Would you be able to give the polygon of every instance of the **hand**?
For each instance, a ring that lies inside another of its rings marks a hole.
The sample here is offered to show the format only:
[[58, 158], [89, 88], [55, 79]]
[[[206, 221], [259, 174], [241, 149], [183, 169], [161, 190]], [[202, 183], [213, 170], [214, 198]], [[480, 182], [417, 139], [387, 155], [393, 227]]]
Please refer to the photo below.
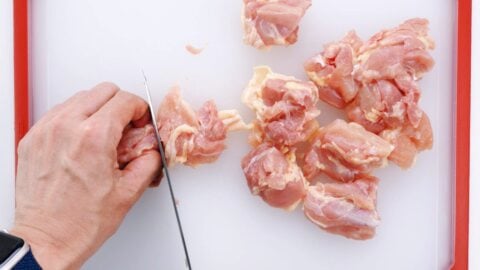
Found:
[[62, 104], [56, 106], [50, 111], [31, 129], [20, 143], [18, 149], [18, 163], [16, 183], [16, 203], [15, 222], [11, 233], [24, 239], [30, 244], [33, 254], [43, 269], [77, 269], [115, 232], [129, 210], [149, 185], [160, 174], [161, 164], [159, 153], [155, 151], [149, 151], [129, 163], [121, 170], [118, 166], [116, 149], [125, 127], [130, 124], [139, 127], [143, 126], [149, 121], [148, 106], [141, 98], [123, 91], [112, 83], [102, 83], [90, 90], [80, 92]]

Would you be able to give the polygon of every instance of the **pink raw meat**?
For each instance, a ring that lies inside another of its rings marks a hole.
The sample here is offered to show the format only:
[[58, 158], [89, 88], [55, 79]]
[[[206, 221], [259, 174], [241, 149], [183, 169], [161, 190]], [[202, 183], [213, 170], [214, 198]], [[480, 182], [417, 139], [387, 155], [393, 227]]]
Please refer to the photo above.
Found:
[[268, 67], [263, 66], [256, 67], [254, 76], [245, 90], [242, 99], [245, 104], [255, 111], [256, 115], [256, 119], [254, 122], [254, 131], [250, 139], [252, 145], [257, 145], [264, 141], [268, 141], [276, 145], [282, 145], [291, 146], [295, 144], [307, 140], [318, 126], [315, 118], [321, 113], [316, 107], [318, 100], [318, 94], [317, 89], [313, 83], [301, 81], [292, 77], [273, 73]]
[[282, 208], [286, 210], [293, 210], [301, 201], [305, 195], [306, 181], [300, 169], [295, 162], [295, 155], [291, 153], [284, 154], [276, 148], [267, 143], [263, 143], [248, 153], [243, 159], [241, 165], [251, 192], [255, 195], [259, 195], [265, 202], [274, 207]]
[[118, 163], [122, 166], [134, 159], [142, 155], [146, 151], [150, 150], [155, 149], [158, 145], [154, 135], [154, 128], [151, 124], [147, 124], [144, 128], [136, 128], [129, 126], [124, 130], [122, 138], [117, 148], [117, 157]]
[[[196, 112], [191, 109], [190, 105], [183, 100], [181, 96], [178, 88], [173, 88], [165, 97], [160, 106], [157, 113], [157, 120], [160, 135], [164, 144], [167, 161], [170, 167], [176, 163], [180, 163], [191, 166], [196, 166], [201, 164], [214, 162], [218, 158], [225, 148], [225, 142], [227, 131], [232, 130], [244, 129], [248, 128], [235, 110], [218, 111], [214, 102], [210, 101], [205, 102], [201, 108]], [[145, 151], [158, 148], [154, 135], [153, 128], [150, 124], [142, 128], [136, 128], [130, 127], [126, 129], [117, 149], [119, 163], [123, 164], [127, 163], [140, 155]]]
[[371, 176], [365, 176], [351, 183], [319, 183], [308, 188], [303, 207], [306, 217], [321, 228], [332, 233], [341, 235], [351, 239], [364, 240], [372, 238], [375, 234], [375, 230], [380, 221], [376, 208], [376, 198], [378, 179]]
[[244, 9], [242, 15], [242, 19], [244, 31], [244, 42], [257, 48], [262, 49], [270, 47], [272, 45], [290, 45], [297, 41], [298, 30], [300, 21], [311, 4], [311, 0], [244, 0]]
[[[427, 72], [432, 69], [434, 62], [428, 51], [434, 48], [434, 42], [428, 34], [428, 20], [416, 18], [408, 20], [394, 28], [379, 32], [363, 43], [352, 31], [341, 41], [327, 45], [324, 51], [308, 60], [305, 65], [305, 69], [309, 77], [319, 88], [319, 98], [336, 107], [345, 109], [348, 119], [358, 123], [373, 133], [380, 134], [395, 145], [404, 149], [395, 149], [390, 160], [403, 168], [407, 168], [413, 165], [417, 152], [422, 150], [431, 148], [433, 142], [431, 128], [428, 118], [418, 105], [421, 94], [417, 81]], [[424, 134], [421, 139], [422, 143], [414, 143], [414, 137], [418, 136], [416, 129], [421, 129]]]
[[358, 176], [370, 173], [373, 169], [385, 166], [387, 163], [387, 158], [394, 148], [390, 143], [378, 136], [366, 130], [361, 126], [355, 123], [347, 123], [342, 120], [338, 119], [320, 130], [312, 142], [309, 150], [307, 150], [304, 161], [303, 170], [306, 177], [311, 180], [322, 172], [339, 181], [348, 182], [355, 180]]
[[305, 69], [309, 77], [317, 86], [319, 90], [319, 95], [322, 100], [338, 108], [342, 108], [355, 97], [358, 91], [353, 78], [354, 63], [357, 56], [358, 50], [362, 43], [361, 39], [357, 36], [355, 32], [351, 31], [340, 41], [335, 43], [331, 43], [325, 46], [325, 51], [309, 59], [305, 64]]

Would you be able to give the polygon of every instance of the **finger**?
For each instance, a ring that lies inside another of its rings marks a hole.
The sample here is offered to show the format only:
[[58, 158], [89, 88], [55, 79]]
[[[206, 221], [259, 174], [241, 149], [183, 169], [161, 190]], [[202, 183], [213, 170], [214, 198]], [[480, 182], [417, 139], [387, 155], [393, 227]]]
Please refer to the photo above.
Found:
[[158, 187], [160, 184], [161, 180], [163, 177], [163, 166], [162, 168], [159, 172], [157, 176], [155, 176], [153, 180], [149, 185], [149, 187]]
[[118, 184], [119, 188], [123, 189], [123, 194], [126, 194], [134, 202], [136, 202], [150, 184], [155, 182], [158, 178], [161, 173], [161, 159], [160, 154], [156, 151], [147, 151], [141, 156], [131, 161], [121, 172], [121, 176]]
[[56, 105], [49, 110], [37, 123], [44, 123], [49, 121], [57, 116], [63, 115], [62, 114], [62, 112], [69, 108], [73, 103], [77, 102], [78, 99], [83, 99], [83, 97], [87, 95], [88, 91], [83, 90], [76, 93], [65, 101]]
[[42, 123], [47, 122], [55, 118], [63, 118], [67, 115], [75, 114], [84, 116], [85, 118], [89, 116], [95, 112], [104, 104], [115, 95], [115, 93], [119, 91], [119, 88], [114, 83], [104, 82], [97, 85], [90, 90], [86, 91], [80, 91], [68, 99], [64, 102], [56, 105], [43, 116], [37, 123]]
[[81, 96], [74, 100], [71, 105], [68, 106], [69, 111], [74, 114], [78, 114], [87, 117], [89, 117], [99, 110], [103, 106], [119, 92], [120, 88], [116, 85], [110, 82], [102, 82], [94, 87], [90, 90], [86, 92], [86, 94]]
[[139, 128], [143, 127], [148, 124], [150, 124], [152, 123], [151, 118], [150, 111], [151, 110], [147, 109], [144, 115], [139, 119], [132, 122], [132, 125], [137, 128]]
[[116, 146], [119, 142], [124, 128], [132, 121], [140, 120], [145, 114], [148, 108], [147, 103], [139, 97], [133, 94], [123, 91], [119, 91], [102, 107], [87, 120], [96, 123], [92, 126], [103, 126], [108, 133], [108, 136]]

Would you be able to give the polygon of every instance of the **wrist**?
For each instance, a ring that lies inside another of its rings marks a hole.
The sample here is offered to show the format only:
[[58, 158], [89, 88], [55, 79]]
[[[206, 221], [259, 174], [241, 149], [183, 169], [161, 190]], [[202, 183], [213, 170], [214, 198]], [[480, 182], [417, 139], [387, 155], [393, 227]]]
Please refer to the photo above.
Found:
[[40, 266], [44, 269], [78, 269], [81, 267], [75, 263], [75, 259], [68, 250], [68, 248], [61, 243], [56, 242], [51, 236], [35, 228], [27, 226], [14, 226], [8, 233], [23, 239], [28, 244], [33, 255]]

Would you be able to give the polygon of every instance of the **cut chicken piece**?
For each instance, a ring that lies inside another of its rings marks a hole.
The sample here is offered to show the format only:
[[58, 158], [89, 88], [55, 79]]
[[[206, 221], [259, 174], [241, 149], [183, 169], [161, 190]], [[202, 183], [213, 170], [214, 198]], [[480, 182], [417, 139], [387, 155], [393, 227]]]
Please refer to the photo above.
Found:
[[[389, 158], [403, 168], [408, 168], [413, 164], [418, 151], [431, 148], [433, 143], [431, 128], [428, 118], [418, 105], [421, 93], [417, 82], [424, 74], [432, 69], [434, 62], [429, 52], [434, 46], [434, 42], [428, 34], [428, 20], [415, 18], [406, 21], [397, 27], [379, 32], [363, 43], [352, 31], [340, 42], [328, 44], [323, 52], [307, 61], [305, 69], [309, 77], [319, 88], [319, 98], [336, 107], [345, 109], [348, 119], [361, 125], [369, 131], [380, 135], [397, 146]], [[347, 175], [352, 172], [344, 168], [345, 164], [334, 164], [328, 154], [321, 157], [309, 157], [313, 160], [324, 158], [324, 164], [330, 164]]]
[[368, 130], [375, 133], [379, 133], [385, 129], [393, 129], [404, 126], [408, 121], [411, 126], [418, 126], [423, 113], [417, 105], [417, 101], [412, 94], [404, 95], [395, 82], [387, 80], [381, 80], [366, 84], [361, 87], [357, 96], [354, 101], [345, 108], [349, 119], [362, 125]]
[[121, 168], [127, 163], [132, 160], [140, 156], [145, 152], [149, 150], [156, 149], [158, 145], [155, 137], [153, 125], [147, 124], [146, 126], [139, 128], [129, 126], [124, 130], [122, 138], [117, 148], [117, 160]]
[[254, 76], [245, 90], [242, 97], [242, 101], [256, 113], [256, 121], [254, 121], [254, 134], [251, 138], [252, 145], [259, 145], [263, 140], [267, 140], [276, 145], [283, 145], [290, 146], [308, 139], [317, 127], [315, 118], [321, 113], [316, 107], [318, 100], [318, 93], [317, 89], [313, 83], [298, 80], [293, 77], [274, 73], [267, 66], [262, 66], [254, 68]]
[[424, 150], [431, 149], [433, 145], [433, 133], [431, 124], [429, 118], [426, 113], [422, 113], [422, 116], [417, 127], [413, 127], [412, 125], [408, 125], [404, 127], [403, 131], [412, 141], [416, 146], [419, 151]]
[[401, 128], [393, 130], [385, 130], [379, 135], [383, 138], [391, 143], [395, 147], [388, 159], [400, 167], [404, 169], [410, 168], [415, 162], [416, 156], [418, 152], [416, 147], [412, 140], [402, 132]]
[[341, 235], [351, 239], [362, 240], [370, 239], [375, 235], [375, 231], [380, 221], [376, 208], [376, 198], [378, 179], [371, 176], [364, 176], [351, 183], [318, 183], [314, 186], [308, 187], [303, 208], [305, 214], [308, 219], [321, 228], [332, 233]]
[[[389, 110], [396, 109], [394, 113], [401, 114], [402, 121], [398, 121], [393, 126], [390, 122], [389, 128], [397, 128], [403, 126], [405, 121], [409, 121], [414, 127], [417, 127], [422, 116], [422, 111], [419, 109], [417, 104], [420, 97], [420, 90], [416, 82], [427, 72], [432, 69], [434, 62], [428, 50], [435, 48], [433, 41], [428, 35], [428, 21], [424, 19], [412, 19], [407, 21], [395, 28], [379, 32], [371, 38], [359, 49], [358, 64], [354, 72], [354, 76], [357, 81], [369, 88], [378, 87], [380, 91], [387, 90], [382, 92], [382, 100], [394, 99], [395, 103], [391, 104]], [[394, 89], [394, 91], [387, 91]]]
[[415, 162], [417, 153], [422, 150], [431, 149], [433, 145], [433, 134], [431, 125], [428, 117], [424, 112], [417, 128], [415, 128], [411, 125], [407, 125], [402, 128], [392, 129], [394, 130], [385, 130], [380, 133], [380, 136], [394, 145], [394, 149], [388, 158], [397, 165], [404, 169], [410, 168]]
[[[388, 80], [391, 89], [395, 88], [396, 103], [391, 105], [403, 120], [398, 121], [394, 124], [391, 123], [387, 126], [394, 129], [403, 126], [405, 121], [409, 121], [414, 127], [417, 127], [422, 116], [422, 112], [419, 108], [417, 104], [420, 97], [420, 90], [416, 82], [427, 72], [432, 69], [434, 62], [428, 50], [434, 48], [433, 40], [428, 35], [428, 21], [424, 19], [413, 19], [407, 21], [395, 28], [388, 30], [381, 31], [368, 40], [359, 50], [358, 65], [355, 69], [354, 76], [357, 81], [369, 88], [375, 87], [376, 84], [380, 90], [384, 89], [385, 84]], [[382, 100], [386, 100], [393, 91], [382, 93]], [[399, 93], [402, 98], [397, 98]], [[386, 119], [390, 116], [386, 114]], [[383, 86], [379, 84], [383, 82]]]
[[355, 71], [355, 76], [359, 81], [366, 82], [383, 79], [394, 79], [400, 76], [408, 75], [415, 80], [419, 79], [434, 66], [434, 62], [427, 50], [435, 48], [433, 40], [428, 34], [428, 20], [424, 19], [414, 18], [406, 21], [397, 27], [379, 32], [370, 38], [359, 50], [358, 60], [360, 65]]
[[303, 171], [307, 179], [311, 180], [322, 172], [337, 180], [347, 182], [353, 181], [360, 175], [370, 173], [373, 169], [385, 166], [387, 163], [387, 158], [394, 148], [390, 143], [378, 136], [364, 129], [362, 126], [355, 123], [347, 123], [342, 120], [338, 119], [320, 130], [312, 142], [310, 150], [307, 151], [304, 160]]
[[199, 123], [195, 112], [188, 103], [182, 99], [179, 88], [175, 86], [165, 97], [158, 108], [157, 115], [157, 120], [160, 136], [164, 144], [166, 156], [169, 166], [173, 165], [176, 163], [187, 163], [187, 154], [193, 150], [194, 144], [194, 136], [198, 133]]
[[302, 173], [301, 169], [296, 165], [295, 154], [291, 152], [283, 153], [273, 146], [267, 143], [263, 143], [248, 153], [243, 159], [241, 165], [251, 192], [255, 195], [259, 195], [265, 202], [274, 207], [281, 208], [288, 210], [293, 210], [304, 197], [307, 183]]
[[[421, 92], [415, 82], [433, 67], [435, 61], [427, 51], [434, 48], [434, 42], [428, 34], [428, 21], [424, 19], [411, 19], [395, 28], [379, 32], [370, 38], [367, 42], [363, 43], [353, 31], [349, 32], [341, 41], [327, 45], [323, 52], [313, 57], [306, 62], [305, 69], [310, 79], [315, 82], [319, 89], [319, 97], [324, 101], [338, 108], [343, 108], [355, 98], [361, 86], [383, 80], [391, 80], [401, 92], [412, 101], [407, 104], [417, 103]], [[412, 115], [413, 121], [418, 121], [418, 110], [414, 111], [415, 106], [409, 106], [410, 112], [416, 112], [416, 115]]]
[[316, 55], [308, 60], [305, 64], [305, 70], [310, 79], [315, 83], [319, 90], [319, 97], [324, 101], [338, 108], [342, 108], [352, 100], [356, 95], [358, 91], [353, 78], [354, 65], [358, 50], [362, 44], [361, 40], [354, 31], [351, 31], [339, 42], [329, 44], [325, 46], [325, 50], [321, 53]]
[[300, 21], [311, 4], [311, 0], [244, 0], [244, 8], [242, 12], [242, 20], [244, 31], [244, 43], [260, 49], [266, 49], [273, 45], [290, 45], [297, 41], [298, 30]]
[[[210, 100], [205, 103], [197, 112], [198, 122], [199, 126], [198, 127], [197, 132], [193, 138], [193, 144], [190, 152], [185, 152], [186, 161], [184, 162], [186, 165], [195, 166], [198, 164], [206, 163], [210, 163], [214, 161], [218, 158], [225, 148], [225, 141], [227, 133], [227, 130], [221, 119], [218, 116], [218, 112], [215, 103]], [[177, 154], [179, 148], [177, 146]]]
[[231, 110], [222, 112], [218, 112], [214, 101], [208, 101], [195, 113], [187, 103], [181, 98], [179, 88], [174, 88], [165, 98], [158, 109], [157, 116], [159, 127], [160, 136], [165, 144], [166, 155], [170, 165], [177, 163], [182, 163], [190, 166], [194, 166], [205, 163], [210, 163], [216, 160], [225, 148], [225, 144], [226, 134], [229, 128], [236, 129], [247, 127], [243, 122], [237, 112]]
[[[225, 148], [225, 142], [227, 131], [234, 130], [248, 129], [250, 127], [244, 123], [237, 111], [233, 110], [222, 111], [218, 112], [214, 101], [208, 101], [196, 112], [191, 109], [190, 105], [183, 100], [181, 96], [178, 88], [174, 88], [166, 95], [159, 108], [157, 114], [157, 121], [161, 138], [164, 143], [166, 157], [169, 166], [180, 163], [194, 167], [201, 164], [213, 162], [218, 158]], [[136, 128], [130, 127], [126, 129], [117, 149], [119, 164], [125, 164], [137, 157], [147, 150], [157, 149], [158, 145], [156, 141], [153, 128], [150, 124], [142, 128]]]

